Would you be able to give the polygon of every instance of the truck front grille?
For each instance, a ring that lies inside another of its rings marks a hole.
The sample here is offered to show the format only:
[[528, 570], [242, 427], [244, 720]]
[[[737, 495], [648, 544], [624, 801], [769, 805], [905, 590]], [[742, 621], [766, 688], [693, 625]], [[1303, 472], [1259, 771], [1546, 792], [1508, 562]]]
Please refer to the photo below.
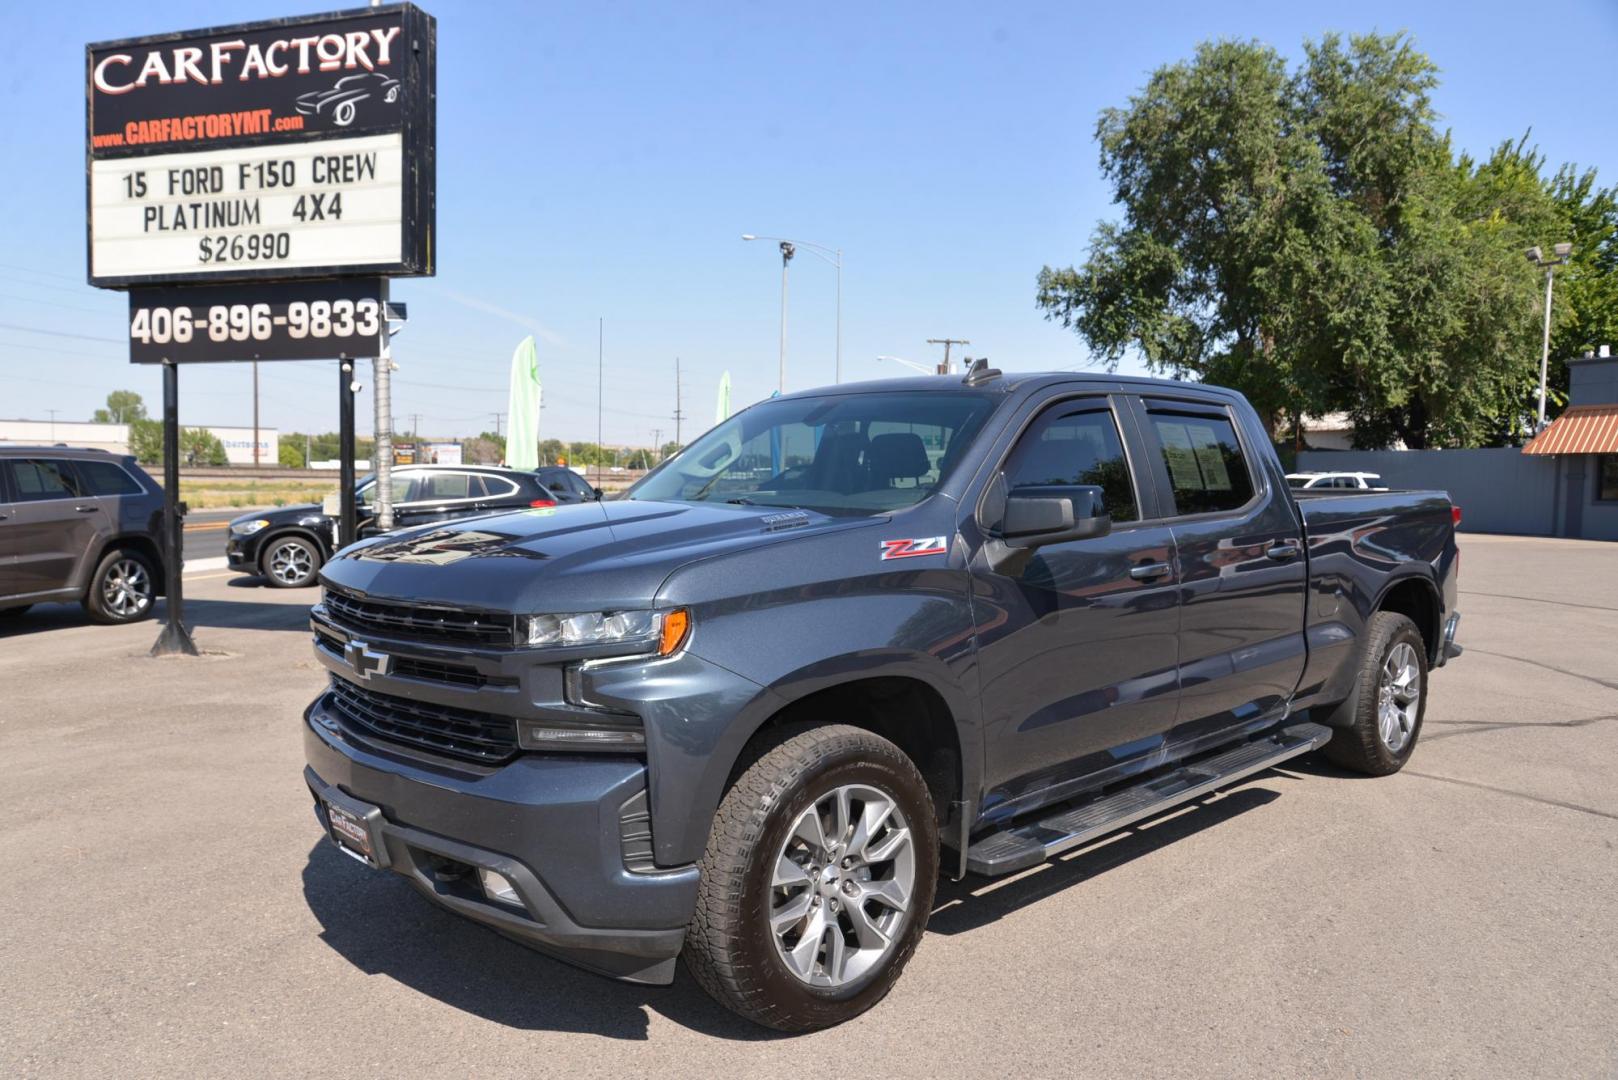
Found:
[[434, 642], [510, 648], [516, 644], [515, 619], [512, 615], [378, 600], [357, 596], [328, 586], [323, 602], [332, 621], [351, 631]]
[[440, 755], [486, 764], [497, 764], [514, 757], [517, 751], [515, 723], [511, 718], [402, 698], [373, 691], [334, 677], [331, 684], [333, 705], [344, 726], [361, 737], [393, 742], [424, 749]]

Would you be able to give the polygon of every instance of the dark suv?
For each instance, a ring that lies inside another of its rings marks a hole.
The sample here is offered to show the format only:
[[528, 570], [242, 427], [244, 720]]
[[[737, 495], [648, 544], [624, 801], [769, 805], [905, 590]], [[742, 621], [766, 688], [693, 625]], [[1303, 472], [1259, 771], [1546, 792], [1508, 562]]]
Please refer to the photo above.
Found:
[[60, 447], [0, 446], [0, 617], [18, 615], [37, 602], [79, 600], [93, 620], [103, 623], [133, 622], [150, 616], [163, 582], [160, 530], [163, 497], [160, 487], [128, 456], [117, 456], [101, 451]]
[[[396, 467], [391, 472], [395, 528], [402, 528], [482, 514], [595, 500], [601, 496], [570, 470], [554, 466], [532, 471], [473, 465], [416, 465]], [[226, 560], [231, 569], [261, 576], [276, 587], [290, 588], [314, 585], [318, 571], [335, 550], [336, 517], [319, 504], [304, 504], [248, 513], [231, 521]], [[376, 535], [374, 524], [375, 476], [365, 476], [356, 485], [358, 536]]]

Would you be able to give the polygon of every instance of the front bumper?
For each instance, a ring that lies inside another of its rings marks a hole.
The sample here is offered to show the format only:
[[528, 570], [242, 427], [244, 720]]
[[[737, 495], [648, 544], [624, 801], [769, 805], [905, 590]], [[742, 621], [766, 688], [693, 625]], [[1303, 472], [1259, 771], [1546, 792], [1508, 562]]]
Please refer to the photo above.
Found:
[[[406, 878], [432, 901], [564, 960], [625, 981], [669, 983], [696, 897], [698, 873], [693, 865], [665, 870], [630, 870], [624, 858], [628, 829], [645, 818], [646, 766], [637, 758], [627, 756], [526, 754], [497, 769], [458, 771], [425, 765], [360, 743], [343, 734], [322, 695], [305, 713], [306, 778], [324, 826], [319, 799], [344, 796], [381, 809], [374, 827], [382, 865]], [[512, 882], [522, 901], [522, 909], [484, 897], [475, 869], [493, 869]]]

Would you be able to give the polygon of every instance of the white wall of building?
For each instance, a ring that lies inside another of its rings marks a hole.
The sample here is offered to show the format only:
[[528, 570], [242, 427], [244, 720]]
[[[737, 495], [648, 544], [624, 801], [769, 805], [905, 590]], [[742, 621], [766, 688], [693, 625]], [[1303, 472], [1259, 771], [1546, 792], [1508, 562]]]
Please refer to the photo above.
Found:
[[[72, 447], [98, 449], [117, 454], [129, 454], [129, 426], [125, 424], [96, 423], [60, 420], [0, 420], [0, 442], [7, 442], [49, 446], [61, 443]], [[223, 444], [230, 466], [253, 466], [253, 429], [249, 427], [213, 426], [203, 425]], [[268, 467], [278, 467], [278, 429], [261, 427], [259, 431], [260, 465]]]
[[123, 424], [81, 422], [61, 420], [0, 420], [0, 442], [8, 442], [47, 446], [63, 443], [69, 446], [97, 449], [120, 455], [128, 453], [129, 427]]

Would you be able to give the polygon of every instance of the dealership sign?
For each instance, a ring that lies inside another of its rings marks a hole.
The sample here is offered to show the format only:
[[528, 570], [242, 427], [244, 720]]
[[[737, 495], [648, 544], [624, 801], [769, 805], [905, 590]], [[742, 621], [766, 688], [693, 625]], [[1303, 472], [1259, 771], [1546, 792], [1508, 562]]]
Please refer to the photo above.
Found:
[[363, 275], [433, 274], [435, 215], [435, 21], [411, 3], [90, 45], [86, 51], [89, 281], [103, 287]]

